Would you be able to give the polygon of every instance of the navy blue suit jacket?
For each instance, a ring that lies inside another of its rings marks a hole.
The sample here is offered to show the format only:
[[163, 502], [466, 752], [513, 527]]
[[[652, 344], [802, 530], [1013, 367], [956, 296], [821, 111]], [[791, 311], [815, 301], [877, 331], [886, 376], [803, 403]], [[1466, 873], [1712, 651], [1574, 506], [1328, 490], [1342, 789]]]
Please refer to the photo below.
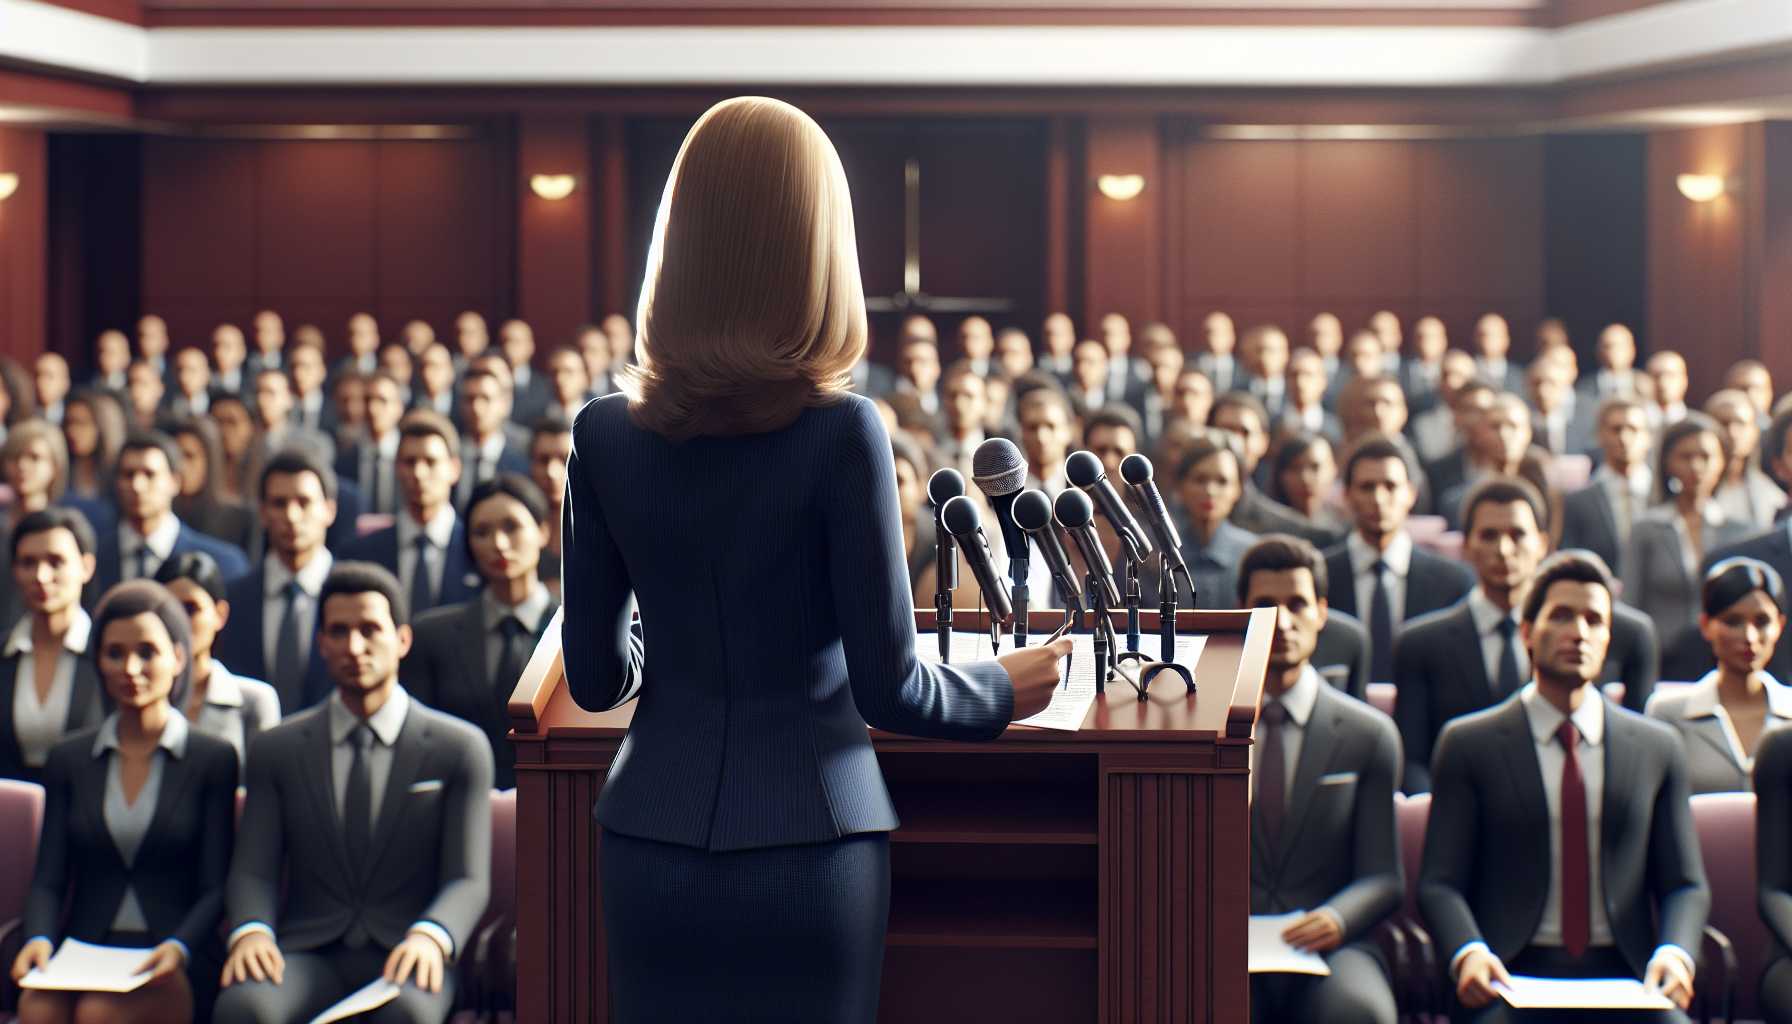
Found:
[[[1004, 732], [1013, 711], [1013, 691], [1007, 673], [995, 660], [935, 666], [920, 661], [888, 435], [872, 402], [856, 395], [803, 411], [789, 427], [767, 433], [672, 442], [631, 422], [623, 395], [588, 403], [576, 420], [564, 515], [563, 657], [570, 694], [585, 709], [608, 709], [639, 695], [633, 721], [598, 800], [596, 818], [614, 832], [698, 848], [729, 850], [829, 841], [855, 833], [893, 830], [898, 824], [866, 727], [960, 740], [992, 739]], [[641, 635], [629, 627], [638, 600]]]
[[[192, 551], [200, 551], [211, 555], [217, 562], [226, 582], [234, 581], [249, 572], [248, 560], [243, 550], [235, 545], [203, 533], [182, 522], [169, 557]], [[87, 598], [95, 604], [104, 593], [121, 580], [121, 554], [117, 528], [101, 533], [96, 554], [97, 570], [94, 581], [87, 590]]]
[[[266, 577], [265, 568], [259, 565], [253, 572], [231, 583], [226, 590], [231, 616], [216, 641], [216, 655], [226, 667], [236, 674], [272, 682], [276, 677], [266, 659], [264, 642]], [[282, 714], [291, 714], [326, 699], [333, 686], [317, 643], [309, 644], [309, 660], [300, 692], [278, 692]]]
[[[447, 549], [441, 585], [434, 607], [458, 603], [478, 595], [483, 585], [466, 549], [464, 521], [457, 518]], [[403, 582], [399, 569], [398, 532], [395, 524], [355, 540], [336, 553], [339, 560], [358, 560], [374, 562], [386, 568]], [[410, 612], [413, 619], [428, 609], [412, 608]]]

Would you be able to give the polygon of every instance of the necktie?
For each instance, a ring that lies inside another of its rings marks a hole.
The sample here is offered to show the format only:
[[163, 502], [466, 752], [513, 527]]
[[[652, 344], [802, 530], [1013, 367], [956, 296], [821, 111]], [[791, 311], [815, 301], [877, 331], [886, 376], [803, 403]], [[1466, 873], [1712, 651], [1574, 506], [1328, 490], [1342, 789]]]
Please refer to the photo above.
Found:
[[[370, 752], [374, 737], [370, 726], [364, 721], [356, 726], [350, 737], [352, 755], [344, 796], [342, 812], [345, 846], [350, 864], [364, 873], [370, 852], [372, 830]], [[344, 943], [352, 949], [366, 945], [369, 935], [358, 914], [344, 936]]]
[[1630, 532], [1634, 514], [1635, 496], [1628, 482], [1620, 480], [1617, 487], [1617, 503], [1616, 507], [1618, 526], [1618, 540], [1622, 543], [1626, 541]]
[[1258, 756], [1256, 803], [1257, 813], [1266, 835], [1273, 842], [1278, 841], [1285, 813], [1286, 791], [1286, 770], [1282, 728], [1286, 718], [1286, 708], [1278, 699], [1264, 705], [1261, 712], [1261, 749]]
[[1500, 620], [1498, 627], [1501, 637], [1501, 647], [1498, 662], [1498, 670], [1496, 684], [1496, 699], [1501, 699], [1517, 691], [1521, 685], [1520, 672], [1517, 655], [1516, 633], [1517, 623], [1509, 616]]
[[526, 666], [533, 651], [533, 638], [522, 622], [513, 615], [508, 615], [498, 624], [501, 643], [497, 674], [493, 680], [495, 695], [501, 708], [507, 706], [508, 699]]
[[1386, 582], [1389, 566], [1384, 560], [1377, 560], [1372, 567], [1374, 576], [1370, 614], [1370, 637], [1372, 661], [1371, 672], [1371, 682], [1393, 682], [1392, 667], [1393, 625], [1391, 607], [1391, 601]]
[[393, 476], [391, 463], [383, 454], [376, 451], [373, 457], [373, 476], [371, 492], [373, 496], [374, 511], [383, 514], [390, 514], [394, 511], [391, 487]]
[[306, 594], [296, 581], [290, 581], [284, 589], [285, 602], [277, 633], [275, 656], [270, 675], [283, 706], [299, 708], [304, 705], [302, 690], [307, 662], [300, 613]]
[[137, 579], [147, 578], [151, 575], [150, 564], [151, 552], [146, 543], [139, 545], [135, 553], [135, 569], [132, 578]]
[[1570, 956], [1578, 957], [1584, 953], [1590, 940], [1589, 853], [1587, 827], [1587, 799], [1577, 760], [1577, 731], [1571, 721], [1564, 721], [1557, 730], [1557, 738], [1564, 748], [1564, 761], [1560, 794], [1561, 840], [1561, 922], [1563, 945]]
[[431, 551], [431, 543], [426, 533], [420, 532], [414, 542], [416, 554], [410, 586], [410, 611], [413, 617], [433, 607], [435, 603], [433, 589], [430, 582], [429, 555]]

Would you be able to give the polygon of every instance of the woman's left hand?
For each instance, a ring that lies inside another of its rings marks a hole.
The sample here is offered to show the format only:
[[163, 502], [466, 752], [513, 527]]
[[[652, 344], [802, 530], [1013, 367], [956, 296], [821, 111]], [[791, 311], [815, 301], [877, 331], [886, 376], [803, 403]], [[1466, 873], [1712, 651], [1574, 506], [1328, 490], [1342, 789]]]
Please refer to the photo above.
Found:
[[148, 983], [153, 983], [184, 968], [185, 958], [180, 946], [172, 941], [165, 941], [153, 949], [148, 957], [138, 969], [136, 974], [149, 974]]

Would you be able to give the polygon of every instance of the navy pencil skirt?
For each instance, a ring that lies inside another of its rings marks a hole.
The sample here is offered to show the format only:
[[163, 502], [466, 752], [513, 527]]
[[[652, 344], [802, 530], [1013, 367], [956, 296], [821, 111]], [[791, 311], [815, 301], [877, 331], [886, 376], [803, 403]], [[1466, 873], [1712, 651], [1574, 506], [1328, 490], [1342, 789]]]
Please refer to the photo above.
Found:
[[887, 832], [860, 833], [827, 843], [717, 853], [603, 830], [600, 869], [612, 1019], [622, 1024], [668, 1021], [741, 1022], [777, 1021], [846, 1024], [875, 1021], [889, 902], [889, 846]]

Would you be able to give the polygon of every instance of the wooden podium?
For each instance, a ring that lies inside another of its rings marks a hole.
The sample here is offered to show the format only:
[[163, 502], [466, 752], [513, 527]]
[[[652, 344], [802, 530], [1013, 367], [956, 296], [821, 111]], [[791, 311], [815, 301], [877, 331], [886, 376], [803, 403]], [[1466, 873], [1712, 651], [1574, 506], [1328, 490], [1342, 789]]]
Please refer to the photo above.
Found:
[[[1196, 696], [1173, 673], [1160, 674], [1143, 704], [1125, 682], [1108, 686], [1076, 733], [1014, 726], [993, 743], [943, 742], [872, 731], [873, 742], [903, 825], [892, 837], [892, 897], [879, 1020], [936, 1023], [1002, 1020], [1121, 1023], [1249, 1020], [1245, 935], [1249, 904], [1248, 746], [1273, 639], [1275, 609], [1178, 613], [1178, 632], [1209, 636], [1196, 668]], [[563, 684], [557, 616], [509, 703], [517, 754], [517, 1016], [526, 1024], [608, 1021], [605, 948], [597, 874], [600, 831], [590, 812], [632, 715], [632, 704], [600, 715], [575, 706]], [[1034, 611], [1030, 625], [1037, 632], [1055, 628], [1060, 612]], [[988, 628], [980, 613], [958, 611], [956, 629]], [[916, 614], [921, 629], [933, 628], [932, 610]], [[1157, 614], [1144, 612], [1144, 630], [1155, 633]]]

